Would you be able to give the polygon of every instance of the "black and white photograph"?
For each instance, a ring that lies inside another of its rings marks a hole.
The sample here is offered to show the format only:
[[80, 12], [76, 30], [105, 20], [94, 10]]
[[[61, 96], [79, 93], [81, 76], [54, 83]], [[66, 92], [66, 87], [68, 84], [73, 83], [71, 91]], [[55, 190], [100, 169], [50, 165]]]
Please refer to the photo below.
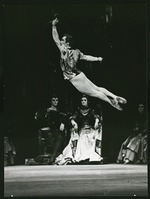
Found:
[[44, 1], [28, 1], [2, 0], [0, 5], [1, 13], [1, 45], [0, 49], [1, 57], [0, 77], [2, 85], [1, 112], [3, 149], [4, 150], [3, 163], [4, 176], [3, 181], [4, 186], [3, 193], [4, 197], [91, 197], [95, 196], [102, 197], [114, 196], [125, 197], [148, 197], [148, 56], [148, 1], [96, 1], [84, 1], [67, 0], [57, 1], [50, 0]]

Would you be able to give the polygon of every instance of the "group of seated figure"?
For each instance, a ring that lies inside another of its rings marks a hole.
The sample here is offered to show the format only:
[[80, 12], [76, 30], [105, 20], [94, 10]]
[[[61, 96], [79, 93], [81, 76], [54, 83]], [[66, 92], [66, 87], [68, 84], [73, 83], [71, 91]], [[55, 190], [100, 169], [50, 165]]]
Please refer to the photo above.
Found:
[[[90, 108], [89, 101], [88, 97], [83, 95], [81, 98], [81, 104], [75, 113], [70, 115], [60, 112], [57, 107], [58, 103], [58, 97], [55, 96], [51, 98], [51, 106], [43, 111], [43, 113], [39, 112], [35, 113], [35, 118], [39, 125], [38, 130], [39, 128], [39, 145], [40, 153], [44, 153], [43, 148], [45, 146], [45, 142], [42, 146], [42, 138], [47, 140], [48, 145], [47, 146], [51, 152], [51, 155], [49, 159], [49, 164], [63, 164], [75, 163], [83, 161], [102, 161], [101, 152], [102, 125], [102, 115], [95, 113], [94, 109]], [[66, 145], [64, 145], [64, 138], [69, 130], [69, 138], [67, 141]]]
[[[36, 113], [35, 118], [41, 126], [39, 126], [39, 143], [40, 153], [44, 153], [41, 140], [42, 138], [46, 137], [49, 149], [51, 153], [49, 160], [49, 164], [60, 165], [72, 164], [85, 163], [103, 163], [102, 150], [102, 135], [103, 119], [102, 110], [97, 110], [93, 109], [90, 105], [90, 101], [88, 96], [82, 95], [79, 106], [75, 112], [69, 116], [61, 112], [57, 109], [58, 101], [58, 97], [55, 96], [51, 98], [51, 104], [50, 108], [45, 109], [43, 113], [44, 117], [39, 118], [38, 112]], [[137, 116], [135, 119], [135, 124], [133, 129], [130, 135], [121, 145], [116, 162], [119, 163], [129, 164], [132, 163], [147, 163], [147, 132], [146, 115], [144, 109], [144, 104], [138, 104], [138, 111]], [[68, 143], [64, 142], [65, 135], [69, 133], [69, 138], [67, 142]]]
[[[90, 105], [90, 101], [88, 96], [82, 95], [80, 100], [80, 104], [76, 111], [72, 114], [67, 114], [59, 111], [58, 106], [59, 100], [57, 96], [51, 96], [51, 106], [35, 113], [35, 120], [37, 124], [38, 134], [38, 138], [39, 156], [48, 156], [48, 164], [56, 165], [77, 164], [99, 163], [101, 164], [103, 163], [102, 150], [102, 137], [103, 117], [101, 109], [93, 109]], [[138, 112], [135, 118], [135, 123], [133, 128], [130, 134], [127, 138], [121, 145], [116, 162], [117, 163], [125, 164], [138, 163], [146, 164], [148, 160], [147, 155], [148, 148], [147, 133], [147, 129], [146, 116], [144, 108], [144, 104], [139, 103], [138, 106]], [[16, 153], [15, 149], [13, 145], [9, 143], [8, 138], [4, 137], [4, 155], [5, 159], [12, 158]], [[9, 164], [8, 162], [5, 166]]]

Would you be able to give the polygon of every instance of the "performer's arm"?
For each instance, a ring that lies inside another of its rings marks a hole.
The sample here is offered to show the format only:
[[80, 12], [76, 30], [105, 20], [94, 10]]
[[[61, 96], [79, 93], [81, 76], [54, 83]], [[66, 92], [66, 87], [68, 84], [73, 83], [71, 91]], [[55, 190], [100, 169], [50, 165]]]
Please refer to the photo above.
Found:
[[97, 117], [95, 120], [94, 129], [98, 129], [99, 125], [99, 119]]
[[52, 23], [52, 34], [53, 40], [54, 40], [56, 44], [59, 49], [60, 50], [61, 50], [61, 46], [58, 32], [57, 31], [56, 24], [57, 24], [59, 20], [57, 18], [53, 20]]
[[83, 53], [80, 59], [88, 61], [100, 61], [100, 62], [104, 59], [101, 57], [96, 57], [89, 55], [85, 55]]
[[78, 129], [78, 125], [72, 118], [71, 120], [71, 124], [73, 128], [77, 130]]
[[74, 129], [78, 129], [77, 119], [78, 115], [78, 114], [77, 110], [74, 115], [73, 115], [69, 118], [70, 120], [70, 122], [72, 126]]
[[64, 123], [61, 123], [60, 126], [60, 131], [64, 131], [65, 127]]
[[95, 113], [94, 109], [93, 108], [92, 112], [91, 112], [95, 120], [94, 127], [94, 129], [98, 129], [98, 128], [100, 124], [100, 116], [99, 115]]

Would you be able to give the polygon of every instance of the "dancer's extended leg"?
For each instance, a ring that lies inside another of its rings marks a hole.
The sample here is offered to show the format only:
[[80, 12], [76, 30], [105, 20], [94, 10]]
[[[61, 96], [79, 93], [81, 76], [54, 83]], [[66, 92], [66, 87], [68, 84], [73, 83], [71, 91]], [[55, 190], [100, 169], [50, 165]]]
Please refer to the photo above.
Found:
[[94, 88], [99, 91], [105, 94], [105, 95], [110, 97], [113, 98], [114, 102], [115, 100], [117, 104], [118, 102], [124, 104], [128, 103], [127, 102], [125, 98], [118, 96], [114, 94], [106, 89], [105, 88], [96, 86], [96, 85], [87, 78], [88, 83]]
[[[78, 90], [83, 93], [90, 96], [96, 97], [107, 102], [117, 109], [119, 110], [123, 110], [122, 109], [119, 105], [118, 102], [113, 99], [109, 99], [106, 95], [106, 94], [102, 92], [98, 89], [96, 89], [96, 86], [83, 74], [85, 73], [80, 73], [80, 74], [70, 80], [70, 81], [77, 89]], [[113, 97], [118, 97], [114, 95]]]

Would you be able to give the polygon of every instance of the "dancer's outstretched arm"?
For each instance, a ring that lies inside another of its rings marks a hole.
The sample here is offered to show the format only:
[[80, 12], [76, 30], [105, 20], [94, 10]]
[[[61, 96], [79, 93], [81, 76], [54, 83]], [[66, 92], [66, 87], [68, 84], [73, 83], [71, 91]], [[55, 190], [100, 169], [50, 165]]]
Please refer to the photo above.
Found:
[[101, 57], [95, 57], [90, 55], [86, 55], [82, 54], [82, 57], [81, 55], [80, 59], [88, 61], [100, 61], [100, 62], [104, 59]]

